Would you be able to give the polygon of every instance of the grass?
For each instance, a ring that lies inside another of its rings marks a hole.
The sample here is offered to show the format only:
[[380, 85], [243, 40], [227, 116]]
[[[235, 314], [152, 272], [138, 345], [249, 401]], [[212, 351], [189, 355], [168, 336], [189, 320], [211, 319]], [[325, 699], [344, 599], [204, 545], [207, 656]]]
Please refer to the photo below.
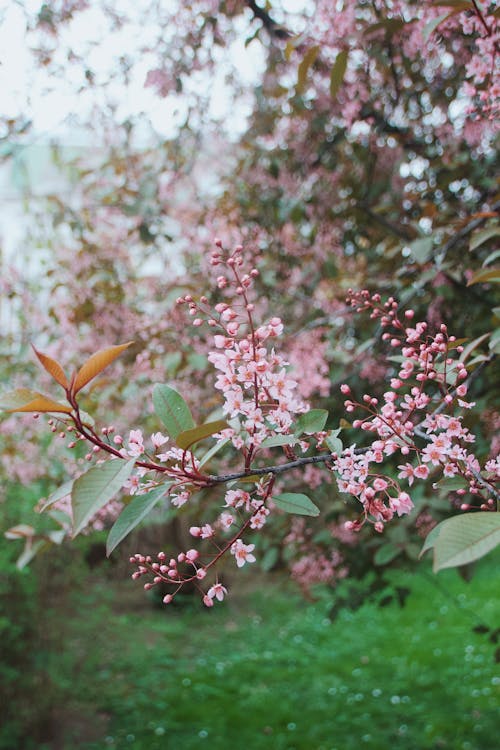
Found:
[[[60, 698], [52, 716], [58, 737], [36, 747], [41, 750], [104, 750], [108, 748], [139, 750], [219, 750], [357, 750], [361, 748], [411, 750], [447, 748], [451, 750], [496, 750], [500, 679], [494, 661], [495, 646], [485, 633], [473, 632], [474, 625], [497, 626], [500, 608], [495, 596], [500, 578], [491, 556], [481, 563], [471, 583], [466, 583], [453, 571], [412, 576], [411, 593], [402, 609], [395, 602], [383, 608], [370, 601], [354, 612], [345, 609], [331, 622], [331, 595], [308, 604], [280, 580], [234, 595], [223, 605], [206, 611], [194, 603], [153, 610], [142, 592], [126, 581], [117, 588], [98, 582], [71, 599], [72, 612], [61, 628], [61, 648], [48, 654], [44, 668]], [[397, 570], [391, 576], [394, 585], [408, 584], [408, 574]], [[244, 576], [246, 588], [256, 578]]]

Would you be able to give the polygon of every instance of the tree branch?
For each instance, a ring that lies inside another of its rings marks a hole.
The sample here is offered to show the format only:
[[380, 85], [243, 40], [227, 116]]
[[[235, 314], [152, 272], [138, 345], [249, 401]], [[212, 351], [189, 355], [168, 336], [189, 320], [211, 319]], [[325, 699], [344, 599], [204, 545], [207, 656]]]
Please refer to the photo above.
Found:
[[[479, 227], [482, 226], [489, 216], [485, 216], [483, 217], [478, 217], [472, 220], [452, 236], [443, 246], [441, 252], [445, 255], [462, 239], [466, 237], [474, 230]], [[497, 213], [500, 209], [500, 201], [496, 201], [491, 207], [490, 211]]]
[[239, 479], [252, 476], [263, 476], [270, 474], [276, 476], [298, 467], [306, 465], [321, 463], [326, 463], [332, 460], [332, 453], [328, 452], [315, 455], [316, 456], [305, 457], [286, 463], [280, 465], [257, 468], [250, 468], [246, 470], [223, 475], [210, 475], [208, 479], [211, 485], [220, 484]]
[[269, 14], [269, 13], [262, 8], [253, 0], [246, 0], [246, 4], [252, 12], [255, 17], [262, 21], [263, 25], [271, 37], [274, 37], [281, 40], [290, 38], [293, 35], [288, 30], [276, 22]]

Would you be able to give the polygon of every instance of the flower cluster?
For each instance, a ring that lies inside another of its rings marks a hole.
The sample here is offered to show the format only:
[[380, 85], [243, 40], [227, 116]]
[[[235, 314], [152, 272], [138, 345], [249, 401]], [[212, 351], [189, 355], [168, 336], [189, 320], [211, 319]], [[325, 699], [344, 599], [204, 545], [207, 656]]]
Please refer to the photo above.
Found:
[[[397, 303], [391, 298], [383, 305], [378, 294], [371, 295], [365, 290], [349, 296], [348, 301], [357, 311], [369, 310], [373, 319], [379, 319], [383, 330], [382, 339], [401, 351], [399, 371], [390, 379], [390, 389], [383, 394], [382, 400], [365, 393], [360, 403], [347, 398], [344, 406], [349, 413], [362, 409], [366, 416], [353, 420], [353, 427], [372, 434], [374, 438], [369, 448], [349, 448], [339, 455], [334, 454], [333, 468], [338, 474], [339, 489], [356, 497], [364, 507], [361, 520], [349, 522], [349, 528], [359, 528], [367, 519], [374, 523], [376, 530], [382, 531], [385, 522], [412, 511], [413, 503], [408, 493], [402, 490], [398, 482], [380, 472], [377, 467], [388, 457], [398, 454], [405, 460], [399, 467], [398, 479], [405, 479], [410, 487], [416, 479], [426, 480], [432, 473], [450, 477], [462, 476], [465, 488], [457, 490], [464, 494], [466, 490], [482, 497], [489, 484], [481, 477], [479, 461], [467, 449], [466, 445], [474, 442], [474, 436], [462, 423], [462, 416], [453, 413], [456, 408], [469, 409], [475, 405], [464, 400], [467, 394], [467, 370], [460, 356], [464, 349], [449, 335], [444, 323], [436, 334], [430, 336], [426, 322], [413, 323], [414, 311], [406, 310], [404, 323], [399, 319]], [[350, 396], [350, 387], [344, 384], [340, 389], [345, 396]], [[484, 505], [485, 510], [494, 507], [491, 497]]]
[[209, 326], [218, 330], [214, 336], [214, 349], [208, 353], [208, 359], [219, 373], [214, 387], [221, 392], [224, 400], [222, 411], [235, 425], [222, 432], [222, 437], [229, 437], [237, 449], [247, 448], [253, 451], [272, 435], [288, 433], [295, 420], [295, 415], [305, 412], [309, 408], [296, 394], [297, 382], [291, 378], [286, 369], [288, 362], [269, 344], [284, 332], [281, 318], [272, 317], [267, 324], [256, 326], [253, 319], [254, 306], [247, 295], [259, 273], [255, 267], [243, 273], [242, 246], [237, 246], [231, 254], [223, 254], [221, 242], [216, 240], [218, 251], [212, 253], [210, 265], [224, 269], [217, 278], [218, 289], [232, 289], [236, 301], [230, 305], [225, 302], [216, 303], [213, 311], [207, 307], [207, 299], [203, 296], [198, 303], [189, 295], [178, 299], [178, 304], [187, 303], [191, 314], [195, 317], [193, 324], [196, 328], [202, 325], [205, 319]]
[[[139, 429], [131, 429], [127, 438], [117, 433], [114, 426], [103, 427], [99, 432], [83, 420], [76, 397], [88, 374], [88, 363], [72, 379], [81, 386], [65, 386], [69, 407], [60, 408], [63, 418], [49, 421], [49, 428], [63, 438], [70, 434], [69, 448], [83, 441], [92, 446], [85, 459], [98, 458], [92, 472], [104, 470], [116, 476], [115, 464], [123, 463], [122, 486], [137, 504], [133, 511], [142, 519], [142, 496], [154, 490], [151, 508], [163, 496], [172, 506], [182, 507], [197, 491], [226, 486], [217, 513], [188, 528], [198, 546], [171, 556], [162, 551], [154, 558], [137, 553], [131, 559], [134, 580], [146, 578], [144, 589], [160, 585], [168, 587], [163, 599], [167, 605], [185, 585], [195, 586], [207, 608], [224, 599], [227, 589], [219, 581], [217, 570], [222, 557], [233, 558], [237, 568], [256, 562], [255, 543], [247, 541], [247, 533], [262, 531], [271, 515], [285, 512], [316, 516], [320, 510], [305, 494], [274, 491], [285, 471], [309, 484], [311, 491], [318, 487], [318, 466], [323, 463], [336, 474], [339, 490], [356, 498], [363, 508], [358, 520], [345, 522], [343, 529], [328, 527], [330, 538], [349, 546], [354, 535], [367, 521], [380, 533], [389, 520], [408, 514], [414, 506], [409, 491], [417, 480], [435, 479], [451, 483], [458, 498], [471, 493], [482, 510], [494, 509], [495, 483], [500, 477], [500, 458], [490, 458], [483, 467], [469, 449], [475, 439], [459, 413], [475, 405], [467, 400], [469, 380], [463, 348], [442, 324], [434, 334], [426, 322], [415, 322], [412, 309], [400, 315], [397, 302], [366, 291], [349, 293], [348, 304], [358, 312], [368, 311], [381, 325], [381, 339], [391, 347], [395, 364], [386, 392], [376, 397], [368, 393], [354, 401], [349, 385], [340, 385], [347, 413], [361, 412], [351, 425], [360, 431], [368, 445], [342, 447], [336, 431], [324, 430], [328, 414], [322, 409], [311, 410], [296, 394], [296, 383], [289, 375], [286, 362], [270, 343], [283, 333], [282, 321], [276, 317], [257, 327], [248, 293], [259, 271], [243, 272], [242, 246], [225, 254], [219, 242], [210, 262], [218, 269], [217, 287], [231, 292], [237, 302], [217, 302], [212, 309], [205, 296], [196, 301], [189, 295], [177, 301], [188, 305], [195, 329], [205, 324], [214, 331], [214, 347], [207, 356], [217, 371], [215, 387], [223, 395], [222, 414], [227, 418], [195, 427], [187, 403], [169, 386], [158, 386], [166, 400], [159, 413], [170, 436], [155, 431], [148, 437]], [[315, 582], [336, 582], [347, 574], [348, 568], [342, 553], [309, 545], [313, 540], [300, 519], [285, 539], [299, 556], [292, 565], [292, 575], [306, 591]], [[229, 442], [241, 461], [236, 470], [217, 475], [205, 474], [204, 464]], [[65, 377], [59, 363], [40, 353], [36, 355], [61, 385]], [[210, 436], [216, 443], [201, 459], [195, 454], [197, 442]], [[50, 413], [55, 402], [38, 395], [33, 403]], [[117, 506], [107, 504], [92, 521], [97, 526]], [[287, 462], [268, 463], [269, 449], [278, 449]], [[117, 354], [114, 347], [98, 354], [98, 360], [112, 361]], [[382, 470], [386, 460], [392, 464], [390, 472]], [[100, 457], [106, 452], [112, 457], [107, 463]], [[462, 502], [464, 511], [473, 507]], [[326, 444], [328, 452], [318, 452]]]

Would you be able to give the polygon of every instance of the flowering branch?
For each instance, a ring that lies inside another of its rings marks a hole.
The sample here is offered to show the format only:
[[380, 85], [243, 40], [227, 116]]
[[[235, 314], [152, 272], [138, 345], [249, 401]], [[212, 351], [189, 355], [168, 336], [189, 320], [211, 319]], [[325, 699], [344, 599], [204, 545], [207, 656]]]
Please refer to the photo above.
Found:
[[[105, 462], [100, 457], [92, 468], [76, 480], [71, 491], [74, 535], [122, 488], [133, 498], [111, 528], [107, 547], [110, 553], [159, 500], [168, 495], [171, 506], [182, 507], [200, 490], [244, 480], [252, 485], [251, 491], [231, 487], [225, 491], [223, 509], [215, 519], [190, 528], [190, 535], [210, 546], [207, 553], [193, 548], [169, 558], [163, 551], [155, 558], [137, 553], [130, 560], [137, 568], [131, 577], [153, 576], [143, 586], [148, 590], [161, 582], [172, 589], [162, 600], [168, 604], [182, 587], [194, 583], [208, 607], [227, 593], [217, 577], [207, 592], [200, 584], [226, 554], [233, 555], [238, 567], [255, 561], [254, 546], [242, 540], [249, 531], [261, 531], [271, 513], [284, 512], [315, 517], [321, 510], [303, 493], [275, 493], [275, 479], [293, 470], [323, 464], [336, 475], [339, 490], [354, 497], [362, 507], [357, 520], [346, 522], [347, 531], [356, 531], [369, 522], [380, 533], [392, 518], [410, 513], [414, 502], [398, 480], [405, 480], [410, 488], [415, 480], [426, 480], [442, 473], [444, 478], [459, 478], [458, 494], [477, 496], [481, 510], [492, 511], [500, 498], [494, 484], [500, 477], [500, 460], [488, 460], [483, 469], [468, 447], [475, 439], [454, 411], [475, 406], [465, 400], [470, 383], [486, 365], [486, 361], [471, 375], [460, 357], [464, 351], [444, 325], [432, 336], [425, 322], [413, 322], [414, 310], [406, 310], [402, 321], [394, 298], [382, 302], [379, 294], [349, 291], [347, 304], [358, 313], [366, 311], [381, 324], [381, 340], [400, 352], [400, 368], [382, 399], [366, 394], [356, 402], [348, 385], [341, 385], [346, 412], [362, 411], [363, 415], [351, 424], [369, 437], [369, 446], [343, 446], [337, 431], [325, 431], [328, 412], [312, 408], [298, 397], [285, 360], [273, 345], [284, 329], [281, 320], [275, 317], [260, 327], [255, 323], [251, 289], [260, 272], [254, 267], [245, 272], [242, 245], [228, 253], [217, 239], [209, 263], [218, 270], [217, 287], [233, 299], [232, 303], [219, 302], [212, 308], [204, 295], [197, 301], [189, 294], [177, 300], [178, 305], [187, 305], [195, 328], [206, 326], [212, 331], [214, 347], [207, 356], [218, 372], [214, 387], [221, 393], [223, 419], [196, 427], [188, 406], [178, 392], [166, 385], [156, 385], [153, 394], [154, 409], [168, 432], [150, 435], [155, 457], [146, 449], [142, 430], [131, 430], [127, 441], [110, 426], [98, 433], [82, 415], [76, 394], [129, 345], [108, 348], [92, 356], [69, 380], [58, 362], [36, 351], [40, 363], [64, 389], [69, 407], [32, 391], [10, 394], [15, 406], [10, 411], [56, 412], [73, 437], [68, 448], [83, 440], [92, 446], [86, 461], [106, 452], [111, 458]], [[243, 461], [244, 469], [217, 474], [204, 474], [201, 466], [226, 444], [231, 444]], [[252, 465], [258, 452], [275, 448], [282, 451], [286, 462], [256, 467]], [[403, 456], [397, 480], [380, 469], [386, 458]], [[192, 447], [209, 436], [216, 439], [215, 447], [199, 459]], [[464, 510], [477, 506], [462, 504]]]

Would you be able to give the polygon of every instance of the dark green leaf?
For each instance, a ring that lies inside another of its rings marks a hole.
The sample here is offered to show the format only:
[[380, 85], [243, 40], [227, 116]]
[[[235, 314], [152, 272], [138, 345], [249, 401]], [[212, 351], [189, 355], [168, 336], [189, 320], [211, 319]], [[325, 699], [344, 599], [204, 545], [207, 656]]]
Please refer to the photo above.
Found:
[[301, 515], [314, 516], [318, 516], [320, 512], [319, 508], [306, 495], [299, 493], [283, 493], [272, 498], [273, 501], [278, 508], [288, 513]]
[[340, 455], [343, 449], [343, 444], [341, 440], [337, 435], [342, 431], [340, 429], [330, 431], [325, 441], [326, 445], [332, 453], [336, 453]]
[[416, 239], [409, 244], [413, 258], [420, 264], [425, 264], [431, 257], [433, 249], [433, 239], [430, 237]]
[[310, 411], [300, 415], [296, 422], [294, 430], [295, 435], [301, 435], [302, 433], [311, 434], [322, 431], [328, 418], [328, 411], [321, 409], [312, 409]]
[[179, 447], [184, 450], [203, 439], [229, 428], [228, 423], [224, 420], [218, 420], [216, 421], [210, 422], [182, 432], [176, 437], [176, 442]]
[[265, 448], [277, 447], [281, 446], [290, 445], [294, 445], [297, 441], [297, 435], [276, 435], [267, 438], [262, 442], [260, 447]]
[[217, 443], [208, 451], [204, 454], [200, 460], [199, 465], [201, 467], [207, 463], [210, 459], [230, 442], [230, 438], [225, 438]]
[[166, 484], [154, 489], [147, 494], [135, 496], [129, 504], [124, 509], [115, 522], [109, 533], [106, 544], [106, 553], [108, 557], [117, 546], [149, 513], [166, 493], [168, 486]]
[[153, 401], [155, 412], [166, 428], [170, 437], [176, 440], [178, 436], [183, 432], [194, 428], [195, 424], [188, 406], [181, 395], [174, 389], [169, 386], [160, 384], [155, 384], [153, 391]]
[[471, 252], [492, 238], [500, 235], [500, 227], [489, 227], [491, 228], [484, 229], [473, 234], [469, 245], [469, 249]]
[[42, 512], [50, 506], [67, 496], [71, 494], [73, 484], [73, 480], [64, 484], [59, 488], [52, 493], [49, 497], [41, 501], [38, 508], [39, 512]]
[[114, 459], [93, 467], [75, 481], [72, 490], [73, 536], [75, 536], [87, 525], [91, 518], [117, 494], [131, 474], [135, 463], [135, 459], [126, 460]]
[[380, 566], [386, 565], [394, 559], [401, 553], [402, 549], [390, 543], [386, 543], [379, 547], [376, 552], [374, 556], [374, 561], [375, 565]]
[[276, 547], [270, 547], [265, 553], [261, 559], [260, 566], [264, 571], [268, 572], [274, 567], [277, 562], [279, 558], [279, 549]]
[[440, 488], [449, 492], [455, 491], [459, 489], [464, 489], [468, 487], [468, 484], [462, 476], [459, 475], [451, 477], [445, 477], [440, 480], [435, 485]]

